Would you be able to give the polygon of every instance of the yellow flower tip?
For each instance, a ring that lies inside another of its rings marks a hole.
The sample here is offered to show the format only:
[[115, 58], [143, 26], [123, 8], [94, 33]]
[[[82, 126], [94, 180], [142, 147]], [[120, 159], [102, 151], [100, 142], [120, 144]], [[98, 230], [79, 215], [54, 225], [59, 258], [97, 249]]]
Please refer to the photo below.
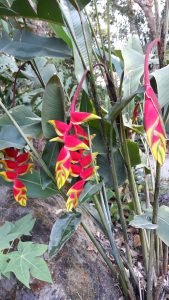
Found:
[[90, 150], [90, 148], [84, 143], [82, 143], [81, 146], [82, 149], [86, 150]]
[[26, 206], [27, 202], [26, 199], [23, 199], [19, 201], [19, 204], [22, 206]]
[[101, 119], [101, 117], [95, 114], [91, 114], [89, 118], [89, 120], [92, 119], [92, 120], [97, 119]]
[[158, 142], [154, 143], [151, 149], [152, 155], [153, 155], [155, 160], [162, 166], [163, 165], [165, 161], [166, 149], [166, 144], [162, 143], [159, 142], [161, 141], [156, 141]]
[[66, 203], [66, 208], [68, 212], [71, 212], [73, 209], [73, 204], [71, 203]]
[[97, 152], [93, 152], [92, 155], [93, 158], [96, 158], [99, 153]]
[[52, 125], [53, 125], [54, 121], [55, 120], [48, 120], [47, 122]]
[[51, 142], [57, 141], [58, 142], [63, 142], [63, 139], [59, 137], [56, 137], [49, 140]]
[[64, 183], [64, 182], [61, 177], [58, 177], [57, 180], [57, 185], [58, 189], [61, 189], [63, 187]]

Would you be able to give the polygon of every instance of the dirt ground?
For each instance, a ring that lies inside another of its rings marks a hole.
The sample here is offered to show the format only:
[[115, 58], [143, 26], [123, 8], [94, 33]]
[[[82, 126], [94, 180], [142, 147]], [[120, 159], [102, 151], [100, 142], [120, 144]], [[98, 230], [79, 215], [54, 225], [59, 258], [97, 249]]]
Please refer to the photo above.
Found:
[[[49, 262], [48, 254], [44, 254], [47, 261], [53, 278], [53, 284], [49, 284], [35, 279], [31, 279], [31, 289], [26, 288], [13, 277], [10, 280], [6, 279], [1, 279], [0, 284], [0, 300], [79, 300], [112, 300], [123, 299], [121, 296], [121, 292], [116, 281], [109, 272], [107, 267], [100, 257], [92, 243], [86, 235], [81, 226], [79, 226], [77, 231], [71, 239], [62, 249], [58, 255]], [[0, 223], [3, 224], [5, 220], [14, 221], [28, 213], [32, 212], [37, 220], [32, 233], [32, 241], [40, 243], [49, 243], [49, 236], [52, 226], [64, 208], [64, 203], [62, 199], [58, 197], [51, 197], [45, 200], [37, 199], [29, 199], [27, 208], [20, 207], [12, 198], [10, 191], [5, 187], [0, 187], [0, 215], [1, 213]], [[98, 233], [96, 228], [86, 215], [85, 220], [84, 220], [91, 229], [95, 235]]]

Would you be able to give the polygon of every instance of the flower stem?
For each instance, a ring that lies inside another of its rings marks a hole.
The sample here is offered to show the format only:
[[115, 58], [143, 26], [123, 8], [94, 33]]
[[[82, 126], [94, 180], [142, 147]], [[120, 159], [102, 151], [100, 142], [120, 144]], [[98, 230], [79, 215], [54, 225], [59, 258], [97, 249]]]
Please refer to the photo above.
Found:
[[[156, 231], [154, 230], [151, 231], [150, 240], [150, 245], [149, 260], [148, 269], [147, 288], [147, 300], [152, 300], [153, 298], [153, 277], [154, 259], [154, 255], [155, 241]], [[161, 167], [159, 163], [157, 162], [156, 167], [156, 171], [155, 190], [154, 197], [153, 208], [152, 223], [155, 224], [157, 224], [158, 209], [159, 204], [158, 203], [159, 194], [160, 184], [160, 173]]]

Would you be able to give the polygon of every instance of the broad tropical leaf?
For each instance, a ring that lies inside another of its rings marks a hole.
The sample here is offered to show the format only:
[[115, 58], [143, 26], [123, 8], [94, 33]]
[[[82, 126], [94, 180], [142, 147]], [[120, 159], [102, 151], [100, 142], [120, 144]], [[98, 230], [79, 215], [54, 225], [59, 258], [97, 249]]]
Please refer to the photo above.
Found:
[[[22, 129], [25, 134], [28, 135], [32, 135], [30, 136], [35, 137], [39, 136], [42, 131], [41, 126], [41, 118], [40, 118], [35, 114], [27, 107], [24, 106], [26, 105], [19, 105], [9, 110], [15, 120]], [[13, 124], [6, 114], [3, 114], [0, 118], [0, 126], [8, 125], [13, 126]]]
[[23, 31], [17, 30], [15, 31], [12, 39], [4, 32], [1, 38], [0, 39], [0, 51], [6, 53], [15, 57], [18, 59], [25, 60], [29, 60], [39, 56], [58, 57], [63, 58], [69, 58], [70, 56], [70, 52], [68, 48], [68, 47], [64, 41], [58, 38], [53, 37], [51, 38], [47, 37], [43, 37], [24, 29]]
[[79, 204], [82, 204], [87, 201], [92, 199], [92, 195], [93, 196], [100, 191], [102, 187], [102, 183], [98, 184], [92, 184], [91, 182], [87, 182], [82, 192], [81, 192], [78, 202], [79, 200]]
[[57, 220], [53, 226], [51, 233], [49, 245], [49, 252], [50, 256], [53, 256], [57, 254], [68, 240], [71, 238], [75, 231], [81, 220], [81, 214], [76, 212], [73, 212], [69, 213], [65, 213]]
[[40, 176], [39, 172], [34, 170], [32, 174], [30, 174], [30, 173], [23, 176], [22, 177], [22, 181], [25, 185], [27, 188], [27, 196], [33, 198], [39, 197], [42, 198], [46, 198], [50, 196], [58, 194], [59, 192], [54, 184], [49, 184], [49, 185], [44, 191], [42, 188], [40, 180]]
[[47, 84], [43, 98], [42, 113], [42, 127], [43, 133], [46, 138], [51, 138], [56, 136], [56, 134], [54, 130], [50, 124], [47, 122], [50, 120], [57, 120], [64, 121], [65, 115], [65, 107], [64, 109], [65, 103], [65, 98], [63, 88], [60, 80], [58, 76], [57, 75], [53, 75]]
[[[56, 173], [55, 172], [56, 161], [60, 150], [59, 144], [57, 143], [55, 143], [47, 142], [43, 151], [42, 158], [48, 167], [52, 174]], [[40, 174], [41, 180], [42, 189], [46, 189], [47, 186], [52, 183], [52, 182], [51, 178], [49, 178], [45, 171], [41, 168], [40, 170]]]

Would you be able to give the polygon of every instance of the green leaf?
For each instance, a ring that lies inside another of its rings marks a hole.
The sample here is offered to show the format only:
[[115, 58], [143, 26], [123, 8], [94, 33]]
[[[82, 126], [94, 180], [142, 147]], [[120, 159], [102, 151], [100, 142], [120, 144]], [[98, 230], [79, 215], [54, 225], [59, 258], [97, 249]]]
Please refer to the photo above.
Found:
[[91, 182], [87, 182], [85, 185], [84, 189], [83, 190], [80, 195], [79, 199], [78, 200], [79, 204], [83, 203], [91, 199], [93, 195], [94, 195], [100, 191], [102, 187], [102, 183], [96, 184], [92, 184]]
[[[35, 0], [33, 4], [30, 0], [18, 0], [10, 1], [12, 0], [7, 1], [1, 0], [0, 3], [0, 17], [10, 16], [13, 17], [23, 17], [35, 19], [40, 19], [49, 22], [54, 22], [58, 24], [63, 25], [62, 13], [61, 12], [58, 2], [55, 0], [50, 0], [46, 1], [42, 0], [37, 0], [35, 5]], [[77, 2], [80, 8], [83, 9], [86, 4], [89, 3], [89, 0], [78, 0]], [[7, 3], [10, 3], [10, 5], [12, 1], [13, 3], [10, 7], [9, 4]], [[37, 7], [37, 12], [36, 10]]]
[[[21, 128], [25, 134], [30, 135], [33, 137], [35, 137], [39, 136], [42, 130], [41, 129], [41, 119], [35, 114], [27, 107], [24, 106], [26, 105], [20, 105], [18, 106], [13, 108], [9, 110], [15, 120]], [[12, 126], [13, 124], [9, 118], [6, 114], [3, 114], [0, 118], [0, 126], [7, 125], [8, 125]], [[13, 146], [8, 146], [11, 147]]]
[[49, 81], [46, 87], [43, 98], [42, 111], [42, 127], [43, 133], [46, 138], [51, 138], [56, 136], [55, 130], [54, 130], [52, 125], [48, 123], [46, 123], [50, 120], [57, 120], [64, 121], [65, 112], [64, 109], [65, 101], [65, 97], [62, 85], [60, 80], [58, 76], [57, 75], [53, 75], [53, 76]]
[[30, 60], [36, 57], [41, 56], [68, 58], [70, 57], [70, 52], [65, 42], [62, 40], [58, 38], [52, 37], [51, 38], [47, 37], [43, 37], [33, 33], [30, 31], [23, 29], [25, 30], [19, 31], [21, 30], [15, 30], [14, 33], [13, 39], [12, 39], [5, 33], [3, 33], [3, 35], [0, 39], [0, 51], [6, 53], [15, 57], [18, 59], [25, 60]]
[[5, 222], [0, 228], [0, 251], [6, 249], [10, 248], [10, 242], [18, 237], [17, 236], [15, 233], [13, 233], [11, 235], [11, 231], [13, 224], [9, 222]]
[[18, 131], [15, 127], [11, 125], [7, 125], [3, 126], [0, 125], [0, 149], [8, 148], [10, 147], [14, 147], [20, 149], [24, 148], [25, 144], [26, 144], [24, 139], [21, 136]]
[[137, 228], [152, 229], [156, 229], [156, 232], [159, 238], [168, 246], [169, 246], [169, 237], [168, 233], [169, 229], [169, 207], [165, 206], [160, 206], [159, 210], [158, 211], [158, 219], [157, 224], [152, 224], [151, 217], [152, 219], [152, 211], [147, 211], [147, 213], [143, 215], [135, 216], [133, 220], [130, 223], [131, 226], [133, 226]]
[[111, 120], [115, 120], [121, 111], [132, 101], [139, 91], [136, 92], [128, 97], [124, 98], [119, 102], [121, 103], [114, 103], [112, 108], [110, 109], [108, 117]]
[[40, 180], [40, 176], [39, 172], [34, 170], [32, 174], [30, 173], [29, 173], [25, 175], [20, 178], [21, 180], [26, 186], [28, 190], [27, 193], [28, 197], [34, 198], [38, 197], [39, 198], [46, 198], [53, 195], [59, 194], [59, 192], [56, 187], [53, 183], [51, 184], [44, 190], [42, 188]]
[[89, 3], [92, 1], [90, 0], [75, 0], [77, 1], [73, 0], [70, 0], [70, 1], [74, 6], [76, 8], [78, 4], [78, 6], [81, 10], [82, 9]]
[[[45, 162], [52, 174], [55, 174], [55, 168], [58, 155], [60, 151], [60, 148], [58, 143], [47, 142], [43, 151], [42, 158], [44, 162]], [[46, 189], [47, 186], [52, 183], [51, 177], [50, 179], [43, 169], [40, 169], [40, 173], [42, 189]]]
[[161, 108], [165, 106], [167, 104], [169, 104], [168, 90], [169, 74], [169, 65], [161, 69], [157, 70], [151, 74], [155, 77], [156, 80], [158, 93], [158, 98]]
[[10, 260], [5, 271], [6, 272], [13, 272], [19, 281], [23, 283], [25, 286], [29, 288], [30, 274], [34, 277], [41, 280], [51, 283], [52, 283], [52, 279], [48, 268], [46, 263], [43, 259], [38, 257], [39, 256], [43, 254], [47, 249], [47, 246], [42, 244], [34, 244], [31, 242], [22, 242], [20, 241], [18, 245], [18, 251], [11, 252], [9, 256]]
[[127, 44], [127, 47], [132, 49], [140, 53], [141, 54], [143, 54], [143, 51], [139, 36], [136, 34], [134, 34], [130, 36]]
[[133, 142], [133, 141], [127, 139], [127, 141], [126, 139], [129, 155], [132, 168], [133, 167], [137, 165], [141, 164], [141, 159], [139, 151], [139, 147], [137, 142]]
[[168, 246], [169, 246], [169, 233], [168, 235], [169, 229], [169, 207], [165, 206], [160, 206], [158, 213], [158, 223], [157, 234], [160, 239]]
[[53, 226], [50, 237], [49, 248], [49, 252], [50, 256], [53, 256], [57, 254], [68, 240], [71, 238], [78, 226], [81, 220], [81, 214], [77, 212], [73, 212], [69, 213], [65, 213], [57, 220]]
[[12, 5], [11, 8], [12, 10], [18, 12], [16, 13], [24, 17], [29, 18], [33, 18], [37, 16], [29, 1], [30, 0], [21, 0], [23, 1], [14, 0]]
[[139, 52], [136, 51], [136, 50], [129, 48], [124, 48], [122, 51], [122, 53], [124, 61], [124, 74], [123, 87], [124, 97], [128, 97], [132, 94], [136, 92], [140, 84], [140, 80], [142, 75], [143, 75], [144, 65], [144, 55]]
[[150, 230], [155, 229], [159, 226], [156, 224], [152, 224], [152, 222], [150, 216], [146, 214], [142, 214], [144, 215], [138, 215], [134, 216], [134, 219], [130, 222], [130, 226], [132, 226], [136, 228], [148, 229]]
[[62, 16], [58, 2], [55, 0], [50, 0], [46, 1], [42, 0], [38, 0], [37, 7], [37, 14], [40, 19], [49, 21], [50, 22], [54, 22], [58, 24], [63, 25], [63, 21]]
[[[73, 35], [82, 57], [86, 68], [90, 65], [88, 55], [88, 53], [91, 61], [92, 59], [92, 41], [90, 32], [88, 24], [86, 19], [83, 13], [81, 11], [81, 19], [78, 12], [72, 4], [67, 0], [61, 0], [60, 3], [60, 8], [65, 19], [66, 19], [66, 23], [70, 25], [69, 26]], [[78, 80], [79, 81], [80, 81], [84, 72], [84, 66], [81, 59], [75, 43], [71, 42], [73, 43], [73, 50], [75, 66], [75, 73]], [[88, 88], [84, 85], [86, 92]], [[83, 24], [83, 29], [82, 26], [82, 22]], [[88, 50], [86, 47], [87, 44]], [[84, 39], [84, 35], [85, 33], [85, 37]], [[86, 42], [85, 40], [86, 37]]]
[[89, 97], [87, 93], [83, 90], [81, 99], [80, 104], [80, 109], [78, 109], [82, 112], [88, 112], [92, 113], [94, 110], [94, 108], [92, 102]]
[[66, 43], [71, 50], [72, 48], [72, 42], [64, 27], [60, 25], [53, 23], [52, 23], [48, 25], [50, 25], [50, 26], [53, 30], [57, 37], [61, 38]]
[[2, 273], [2, 275], [4, 275], [6, 274], [3, 274], [5, 269], [6, 269], [7, 265], [8, 255], [4, 254], [5, 253], [0, 252], [0, 278]]
[[[103, 179], [105, 183], [109, 188], [113, 188], [113, 183], [110, 170], [110, 165], [107, 159], [106, 155], [98, 155], [97, 160], [97, 164], [99, 167], [98, 171], [100, 175]], [[126, 179], [126, 172], [124, 162], [119, 150], [115, 150], [114, 153], [115, 166], [116, 166], [118, 182], [119, 186], [123, 184]]]
[[32, 214], [27, 214], [27, 215], [15, 222], [11, 231], [11, 233], [17, 233], [19, 237], [23, 235], [31, 235], [30, 232], [32, 229], [35, 223], [36, 219], [34, 218], [33, 218]]
[[5, 222], [0, 228], [0, 251], [6, 249], [10, 248], [10, 246], [9, 242], [21, 237], [23, 235], [30, 235], [30, 232], [34, 226], [35, 220], [32, 216], [32, 214], [29, 214], [25, 216], [17, 221], [13, 224], [10, 222]]

